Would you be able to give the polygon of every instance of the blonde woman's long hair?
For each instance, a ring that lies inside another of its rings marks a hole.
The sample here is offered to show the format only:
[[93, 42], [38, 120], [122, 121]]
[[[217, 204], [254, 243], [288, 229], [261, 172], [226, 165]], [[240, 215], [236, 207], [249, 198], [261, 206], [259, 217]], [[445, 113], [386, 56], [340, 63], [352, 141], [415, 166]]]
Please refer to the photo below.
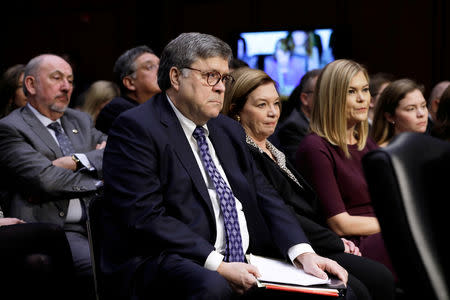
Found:
[[81, 110], [89, 114], [94, 122], [95, 123], [97, 117], [100, 111], [104, 104], [110, 101], [114, 98], [120, 95], [119, 87], [114, 83], [110, 81], [99, 80], [93, 83], [86, 92], [85, 97], [84, 103]]
[[[366, 69], [361, 65], [351, 60], [341, 59], [330, 63], [323, 69], [317, 81], [314, 93], [314, 98], [310, 124], [311, 131], [324, 138], [330, 143], [341, 148], [348, 158], [350, 155], [347, 144], [347, 121], [346, 106], [348, 90], [351, 79], [361, 71], [369, 83], [369, 77]], [[365, 147], [368, 135], [368, 122], [367, 119], [356, 125], [354, 134], [357, 140], [358, 151]]]

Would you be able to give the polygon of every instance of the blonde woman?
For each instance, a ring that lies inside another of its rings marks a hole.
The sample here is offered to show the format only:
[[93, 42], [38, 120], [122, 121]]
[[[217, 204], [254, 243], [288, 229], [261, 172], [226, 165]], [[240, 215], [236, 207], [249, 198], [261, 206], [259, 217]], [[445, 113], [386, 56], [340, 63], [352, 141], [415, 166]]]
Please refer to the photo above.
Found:
[[423, 86], [418, 84], [412, 80], [408, 79], [401, 79], [393, 82], [386, 87], [381, 94], [375, 109], [374, 117], [371, 134], [376, 143], [383, 147], [387, 145], [393, 137], [403, 132], [418, 132], [423, 133], [426, 131], [428, 123], [428, 114], [427, 103], [423, 95]]
[[373, 209], [363, 171], [361, 160], [364, 155], [378, 146], [368, 136], [368, 112], [370, 100], [369, 81], [366, 69], [356, 62], [349, 60], [337, 60], [327, 65], [322, 72], [317, 81], [314, 96], [314, 102], [310, 125], [312, 133], [305, 137], [299, 147], [296, 157], [296, 168], [316, 190], [329, 227], [340, 236], [348, 238], [358, 246], [363, 256], [371, 258], [385, 264], [388, 268], [393, 269], [380, 233], [380, 227]]
[[118, 87], [114, 82], [101, 80], [93, 83], [86, 92], [85, 97], [84, 103], [81, 110], [89, 114], [95, 124], [99, 111], [114, 98], [119, 96], [120, 92]]

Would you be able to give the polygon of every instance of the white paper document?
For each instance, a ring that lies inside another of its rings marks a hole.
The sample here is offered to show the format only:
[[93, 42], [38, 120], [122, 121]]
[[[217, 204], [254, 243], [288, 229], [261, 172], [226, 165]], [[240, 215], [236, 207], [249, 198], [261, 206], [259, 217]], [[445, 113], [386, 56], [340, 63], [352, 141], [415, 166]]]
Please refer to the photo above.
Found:
[[270, 258], [267, 258], [251, 254], [248, 257], [249, 263], [257, 267], [261, 276], [258, 280], [268, 282], [290, 284], [306, 286], [322, 284], [326, 284], [330, 283], [330, 279], [325, 280], [306, 273], [304, 270], [284, 261]]

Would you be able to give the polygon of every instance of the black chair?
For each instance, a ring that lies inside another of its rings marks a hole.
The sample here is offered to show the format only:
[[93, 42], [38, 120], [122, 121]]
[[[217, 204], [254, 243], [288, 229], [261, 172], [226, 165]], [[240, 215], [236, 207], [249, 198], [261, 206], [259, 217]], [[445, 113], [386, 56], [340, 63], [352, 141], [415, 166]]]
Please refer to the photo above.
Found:
[[89, 201], [88, 211], [87, 228], [90, 248], [91, 260], [93, 270], [95, 287], [96, 295], [97, 300], [100, 300], [104, 298], [102, 289], [103, 289], [102, 278], [100, 269], [99, 252], [99, 242], [102, 237], [101, 228], [98, 223], [101, 206], [103, 195], [104, 194], [100, 193]]
[[448, 224], [450, 200], [450, 143], [419, 133], [401, 133], [388, 146], [368, 153], [363, 159], [363, 166], [375, 212], [379, 220], [384, 240], [399, 279], [399, 284], [404, 291], [405, 299], [450, 299], [450, 265], [449, 260], [450, 254], [446, 245], [450, 228]]

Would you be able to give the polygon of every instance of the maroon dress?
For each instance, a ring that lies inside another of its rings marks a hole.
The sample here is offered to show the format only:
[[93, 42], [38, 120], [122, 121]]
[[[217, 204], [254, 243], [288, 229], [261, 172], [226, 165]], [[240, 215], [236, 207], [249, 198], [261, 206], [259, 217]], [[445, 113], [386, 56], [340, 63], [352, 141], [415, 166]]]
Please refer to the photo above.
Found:
[[[342, 150], [337, 146], [330, 144], [328, 141], [312, 132], [304, 138], [300, 145], [296, 155], [296, 168], [315, 189], [320, 200], [322, 209], [327, 219], [341, 213], [346, 212], [350, 215], [357, 216], [375, 216], [363, 170], [361, 161], [363, 156], [370, 151], [378, 148], [374, 141], [368, 138], [365, 148], [359, 151], [356, 145], [348, 145], [348, 147], [351, 157], [347, 158]], [[362, 255], [380, 262], [384, 264], [393, 272], [392, 265], [387, 253], [381, 234], [378, 233], [367, 236], [354, 236], [346, 237], [354, 242], [360, 249]]]

